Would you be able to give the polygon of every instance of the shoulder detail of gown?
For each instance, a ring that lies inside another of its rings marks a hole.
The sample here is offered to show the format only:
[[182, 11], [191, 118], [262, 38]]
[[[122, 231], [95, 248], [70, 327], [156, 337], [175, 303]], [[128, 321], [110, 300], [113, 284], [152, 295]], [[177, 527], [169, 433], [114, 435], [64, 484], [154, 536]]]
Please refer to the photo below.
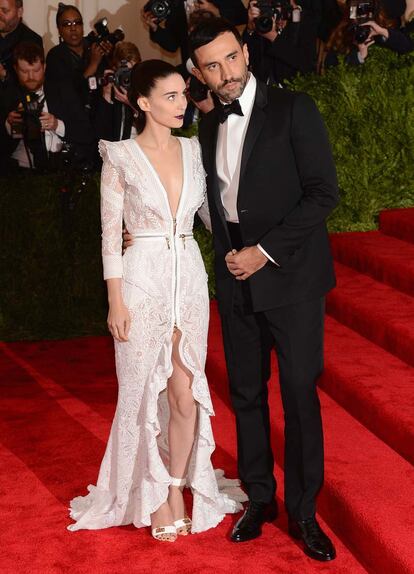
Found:
[[101, 157], [103, 161], [108, 161], [115, 165], [120, 162], [116, 161], [119, 156], [120, 145], [123, 144], [123, 141], [113, 142], [106, 140], [101, 139], [98, 143], [98, 149]]

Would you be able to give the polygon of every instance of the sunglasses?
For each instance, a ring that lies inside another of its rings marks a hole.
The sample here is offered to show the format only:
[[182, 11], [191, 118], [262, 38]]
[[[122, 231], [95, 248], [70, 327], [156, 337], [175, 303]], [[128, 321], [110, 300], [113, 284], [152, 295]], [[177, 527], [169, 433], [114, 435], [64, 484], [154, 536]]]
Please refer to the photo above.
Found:
[[61, 25], [62, 25], [63, 28], [70, 28], [83, 26], [83, 21], [80, 19], [76, 19], [78, 20], [64, 20]]

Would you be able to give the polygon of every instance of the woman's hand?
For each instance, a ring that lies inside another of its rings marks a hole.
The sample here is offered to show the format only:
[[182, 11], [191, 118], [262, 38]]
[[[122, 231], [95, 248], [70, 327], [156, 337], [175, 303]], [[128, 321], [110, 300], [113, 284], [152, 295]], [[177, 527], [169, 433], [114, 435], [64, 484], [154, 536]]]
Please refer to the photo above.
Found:
[[372, 39], [365, 42], [357, 45], [358, 49], [358, 52], [361, 60], [364, 62], [368, 55], [369, 47], [376, 42]]
[[98, 67], [101, 61], [105, 54], [105, 50], [101, 45], [97, 43], [93, 43], [90, 48], [89, 63], [87, 67], [84, 72], [84, 77], [87, 78], [96, 74]]
[[124, 342], [128, 341], [128, 336], [130, 328], [131, 321], [129, 312], [127, 308], [122, 301], [118, 301], [115, 303], [110, 303], [108, 316], [107, 320], [108, 328], [112, 335], [116, 340], [120, 342]]
[[380, 26], [377, 22], [373, 21], [369, 21], [361, 25], [364, 26], [370, 27], [370, 33], [368, 39], [370, 41], [373, 37], [378, 35], [383, 37], [386, 39], [390, 38], [389, 37], [389, 32], [387, 28]]
[[127, 90], [123, 87], [122, 86], [116, 87], [118, 86], [114, 85], [114, 91], [115, 99], [124, 104], [130, 107], [131, 107], [131, 105], [128, 98], [128, 94]]
[[107, 321], [108, 327], [112, 335], [117, 341], [122, 342], [128, 341], [128, 335], [130, 327], [130, 314], [122, 299], [122, 293], [121, 286], [122, 282], [121, 278], [108, 278], [107, 282], [109, 309]]
[[[108, 82], [107, 84], [102, 87], [102, 97], [109, 103], [113, 103], [112, 96], [112, 90], [113, 84], [112, 82]], [[111, 69], [106, 69], [104, 72], [104, 77], [115, 74], [113, 73], [115, 72]]]
[[142, 10], [141, 13], [142, 19], [147, 26], [154, 32], [158, 29], [158, 21], [157, 17], [152, 14], [152, 12]]
[[261, 9], [257, 8], [257, 4], [256, 0], [252, 0], [249, 4], [248, 11], [248, 20], [247, 27], [250, 32], [253, 32], [255, 29], [255, 19], [259, 17], [260, 15], [260, 10]]

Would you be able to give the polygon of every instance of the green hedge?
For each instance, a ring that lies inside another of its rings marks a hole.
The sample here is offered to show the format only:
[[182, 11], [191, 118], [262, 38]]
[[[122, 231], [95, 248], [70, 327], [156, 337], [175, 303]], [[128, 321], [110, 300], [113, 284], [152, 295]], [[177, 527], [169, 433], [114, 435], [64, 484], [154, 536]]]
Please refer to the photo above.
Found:
[[378, 213], [383, 209], [394, 207], [405, 207], [414, 205], [414, 55], [399, 56], [385, 48], [372, 47], [367, 62], [360, 66], [347, 66], [342, 60], [338, 66], [328, 70], [324, 76], [297, 77], [291, 85], [293, 89], [306, 92], [314, 98], [325, 120], [330, 136], [337, 168], [341, 198], [340, 204], [328, 221], [330, 231], [370, 230], [376, 228]]
[[[92, 178], [79, 194], [79, 182], [71, 181], [72, 192], [61, 191], [67, 175], [57, 176], [21, 176], [0, 180], [1, 245], [0, 318], [0, 338], [4, 340], [66, 337], [106, 333], [106, 297], [100, 256], [99, 177]], [[365, 66], [351, 68], [342, 63], [322, 76], [299, 77], [291, 84], [292, 89], [308, 92], [316, 100], [328, 127], [338, 170], [341, 202], [329, 220], [330, 231], [366, 230], [375, 228], [380, 209], [414, 205], [414, 56], [399, 57], [385, 49], [373, 48]], [[210, 294], [214, 294], [213, 283], [211, 237], [200, 227], [196, 232], [210, 276]]]

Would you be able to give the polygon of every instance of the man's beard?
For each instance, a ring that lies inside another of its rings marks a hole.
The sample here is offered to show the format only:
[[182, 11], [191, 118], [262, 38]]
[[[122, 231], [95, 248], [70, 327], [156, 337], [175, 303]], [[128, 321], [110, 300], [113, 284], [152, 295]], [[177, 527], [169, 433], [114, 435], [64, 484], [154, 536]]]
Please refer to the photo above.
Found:
[[[239, 98], [242, 94], [245, 88], [248, 81], [249, 74], [247, 67], [242, 77], [236, 78], [232, 78], [224, 82], [217, 87], [212, 90], [223, 102], [230, 103], [234, 100]], [[232, 82], [236, 82], [240, 84], [237, 91], [232, 94], [230, 100], [228, 94], [225, 90], [225, 87]]]

